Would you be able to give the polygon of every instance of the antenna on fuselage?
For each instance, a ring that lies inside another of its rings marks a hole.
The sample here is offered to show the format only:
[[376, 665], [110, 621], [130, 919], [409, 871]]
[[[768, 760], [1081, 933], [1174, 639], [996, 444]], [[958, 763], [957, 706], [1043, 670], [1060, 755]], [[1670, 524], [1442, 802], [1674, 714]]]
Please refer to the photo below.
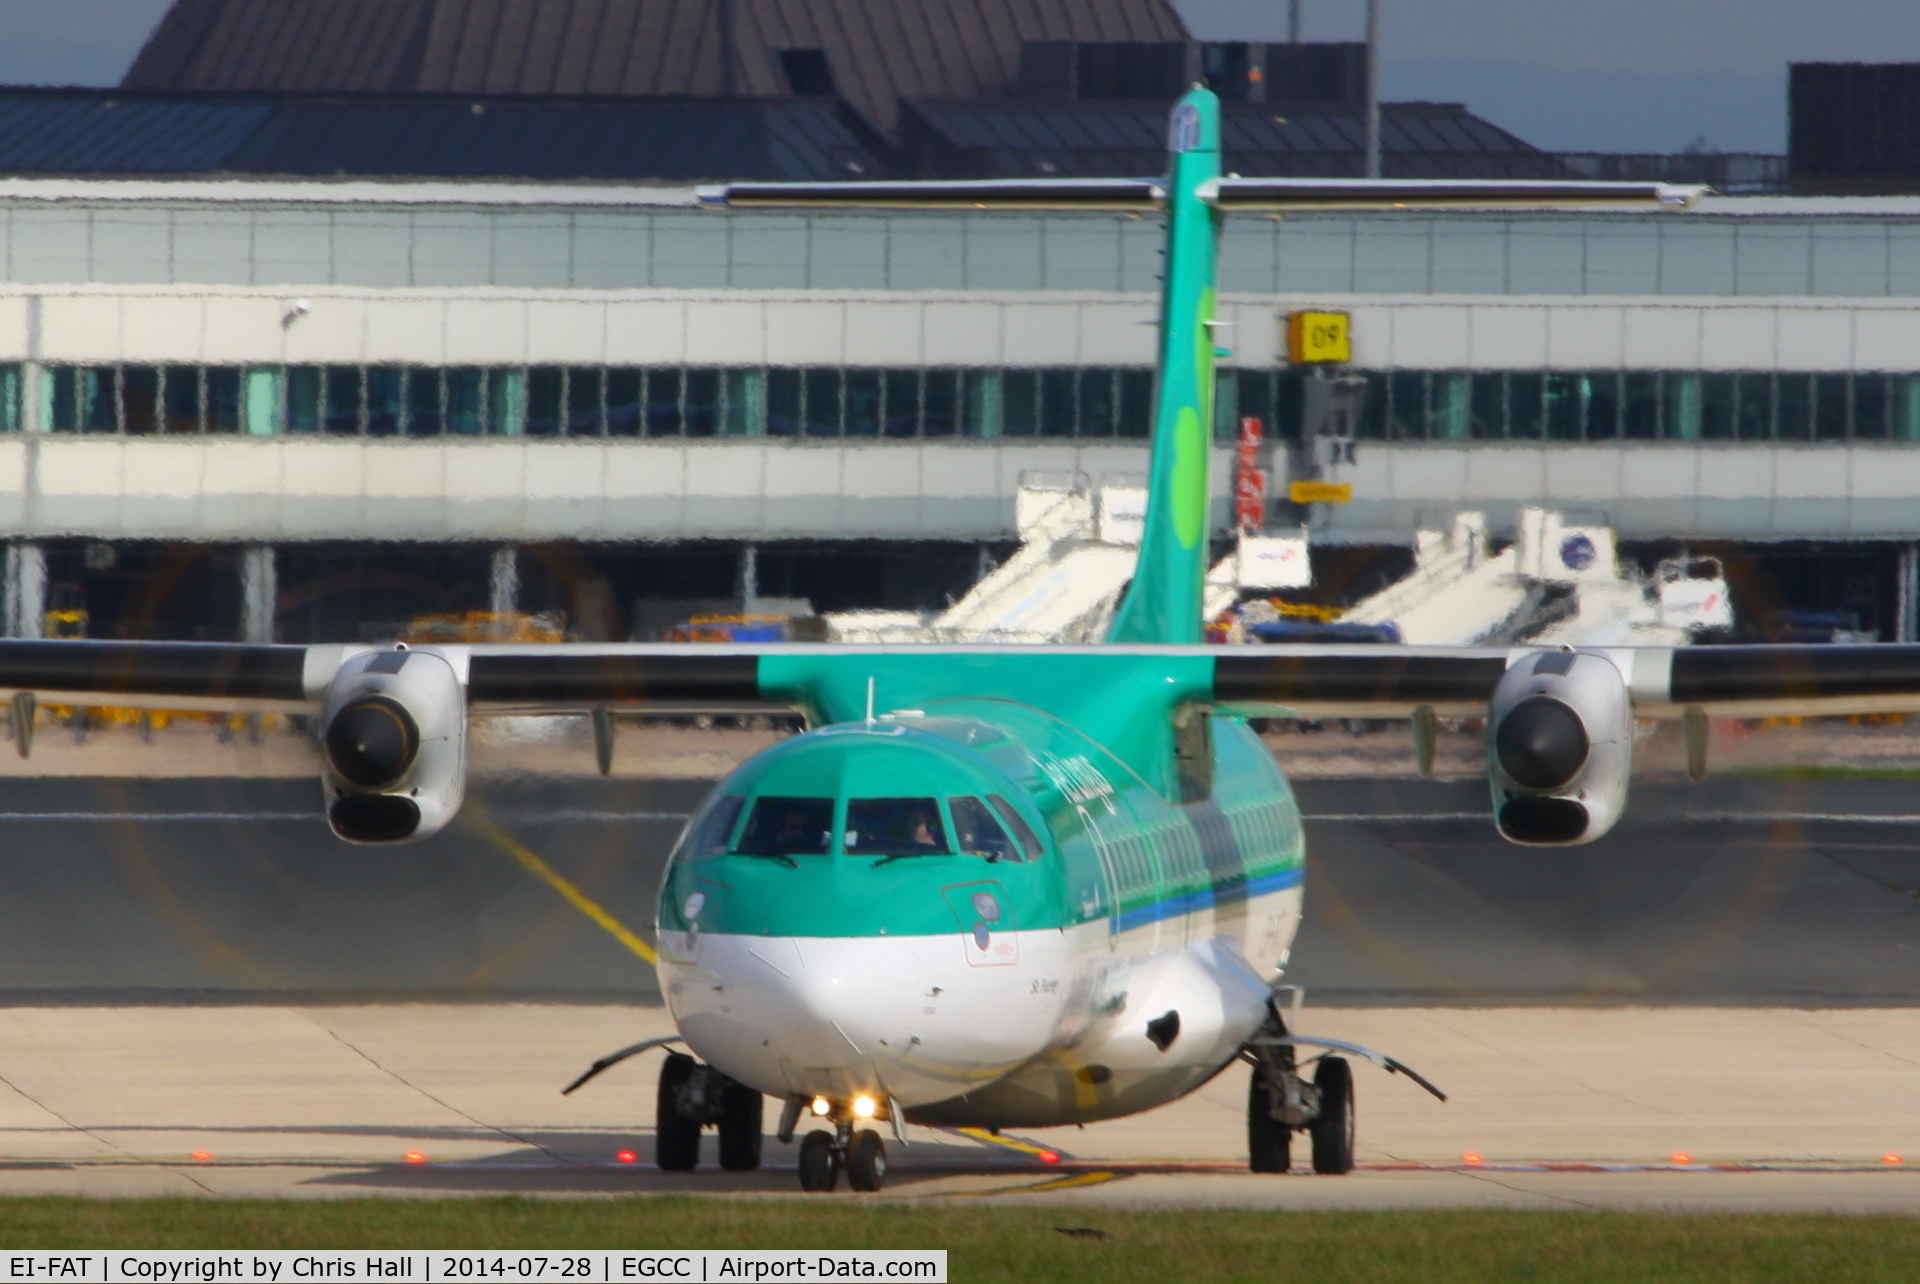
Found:
[[872, 726], [875, 720], [874, 708], [875, 702], [875, 678], [871, 674], [867, 680], [866, 701], [866, 715], [865, 720], [868, 727]]

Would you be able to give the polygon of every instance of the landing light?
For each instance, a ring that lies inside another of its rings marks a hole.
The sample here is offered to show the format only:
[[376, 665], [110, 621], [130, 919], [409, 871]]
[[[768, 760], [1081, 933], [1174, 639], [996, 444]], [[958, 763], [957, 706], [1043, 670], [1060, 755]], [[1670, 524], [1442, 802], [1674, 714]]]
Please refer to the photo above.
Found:
[[817, 1116], [824, 1117], [831, 1113], [831, 1105], [825, 1098], [817, 1097], [811, 1103], [812, 1113]]
[[853, 1101], [853, 1111], [856, 1116], [863, 1119], [869, 1119], [875, 1116], [876, 1110], [876, 1103], [872, 1097], [865, 1095], [859, 1095]]

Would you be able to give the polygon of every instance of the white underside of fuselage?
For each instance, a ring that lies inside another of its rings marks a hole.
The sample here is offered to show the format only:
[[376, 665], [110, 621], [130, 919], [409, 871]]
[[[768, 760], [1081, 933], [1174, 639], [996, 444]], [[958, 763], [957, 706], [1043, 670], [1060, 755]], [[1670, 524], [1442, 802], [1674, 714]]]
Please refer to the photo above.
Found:
[[[1212, 913], [1173, 918], [1114, 936], [1104, 921], [1066, 929], [994, 933], [983, 950], [970, 935], [787, 937], [662, 932], [661, 973], [667, 1004], [692, 1052], [731, 1077], [768, 1095], [845, 1100], [863, 1093], [894, 1100], [915, 1119], [960, 1126], [1043, 1126], [1113, 1117], [1151, 1108], [1195, 1089], [1231, 1060], [1265, 1017], [1265, 1003], [1300, 916], [1297, 886], [1254, 898], [1229, 922], [1214, 923]], [[1147, 1023], [1177, 1011], [1180, 1032], [1163, 1050], [1148, 1036]], [[1277, 951], [1252, 964], [1241, 946], [1245, 939]]]

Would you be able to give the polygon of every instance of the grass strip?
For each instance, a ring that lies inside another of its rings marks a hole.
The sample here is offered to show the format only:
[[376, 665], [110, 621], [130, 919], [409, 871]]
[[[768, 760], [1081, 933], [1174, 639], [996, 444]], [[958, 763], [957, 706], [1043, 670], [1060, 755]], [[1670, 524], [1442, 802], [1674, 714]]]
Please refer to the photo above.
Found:
[[1735, 768], [1719, 774], [1745, 778], [1775, 780], [1907, 780], [1920, 779], [1920, 766], [1874, 767], [1840, 765], [1795, 764], [1770, 767]]
[[1303, 1279], [1325, 1284], [1353, 1281], [1446, 1284], [1451, 1281], [1767, 1282], [1912, 1280], [1920, 1276], [1920, 1217], [1822, 1214], [1747, 1215], [1483, 1210], [1313, 1212], [880, 1203], [840, 1197], [770, 1201], [649, 1195], [589, 1201], [527, 1198], [274, 1200], [20, 1198], [0, 1201], [0, 1246], [24, 1248], [542, 1248], [945, 1248], [954, 1281], [1152, 1281], [1156, 1284]]

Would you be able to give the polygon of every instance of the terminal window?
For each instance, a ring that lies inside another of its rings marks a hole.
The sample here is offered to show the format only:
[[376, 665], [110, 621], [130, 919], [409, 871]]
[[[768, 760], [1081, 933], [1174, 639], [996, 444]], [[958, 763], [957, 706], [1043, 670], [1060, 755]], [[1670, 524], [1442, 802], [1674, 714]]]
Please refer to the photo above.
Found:
[[[282, 433], [361, 437], [724, 438], [919, 440], [969, 438], [1141, 440], [1151, 431], [1154, 372], [1140, 367], [950, 368], [793, 368], [320, 365], [265, 367], [121, 364], [50, 366], [39, 388], [41, 421], [51, 432], [167, 436]], [[1494, 371], [1446, 369], [1345, 370], [1364, 385], [1356, 431], [1363, 440], [1407, 443], [1544, 442], [1803, 442], [1882, 441], [1920, 443], [1920, 374], [1905, 372]], [[1273, 437], [1298, 440], [1306, 431], [1304, 385], [1318, 374], [1280, 368], [1220, 372], [1214, 418], [1217, 434], [1230, 438], [1243, 416], [1259, 419]], [[0, 365], [0, 432], [21, 424], [21, 367]]]
[[[1377, 441], [1459, 443], [1479, 441], [1611, 442], [1636, 440], [1754, 442], [1887, 441], [1920, 442], [1920, 375], [1901, 372], [1815, 373], [1787, 372], [1391, 370], [1344, 372], [1366, 382], [1357, 436]], [[1304, 385], [1314, 374], [1283, 370], [1238, 372], [1222, 382], [1221, 401], [1232, 409], [1215, 416], [1224, 435], [1241, 416], [1257, 417], [1276, 435], [1294, 440], [1311, 427], [1304, 423]]]

